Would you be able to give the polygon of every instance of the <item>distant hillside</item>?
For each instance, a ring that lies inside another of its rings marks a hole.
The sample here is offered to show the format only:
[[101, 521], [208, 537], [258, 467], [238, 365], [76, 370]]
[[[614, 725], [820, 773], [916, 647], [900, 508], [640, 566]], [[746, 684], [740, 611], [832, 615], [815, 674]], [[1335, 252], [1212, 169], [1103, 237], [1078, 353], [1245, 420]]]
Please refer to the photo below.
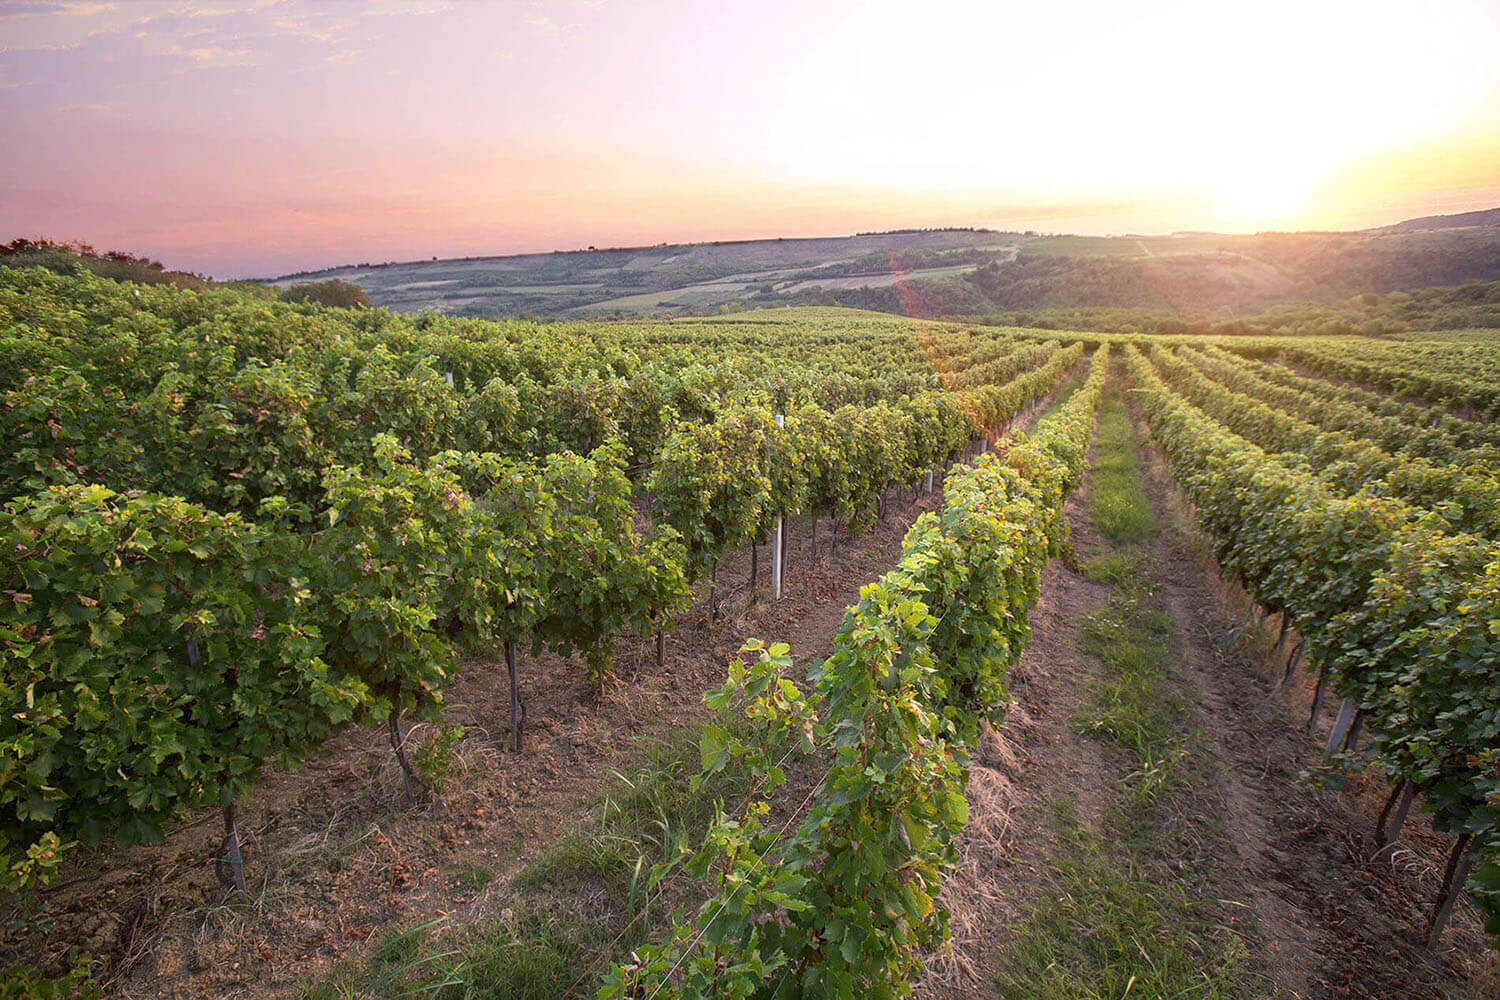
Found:
[[1410, 231], [1448, 229], [1481, 226], [1500, 226], [1500, 208], [1456, 214], [1430, 216], [1405, 221], [1383, 228], [1387, 231]]
[[598, 317], [705, 313], [761, 306], [836, 304], [922, 316], [965, 316], [1034, 310], [1124, 308], [1155, 310], [1186, 317], [1240, 317], [1288, 303], [1337, 303], [1351, 296], [1500, 280], [1500, 210], [1419, 219], [1369, 231], [1234, 235], [1203, 232], [1105, 237], [966, 229], [911, 230], [832, 237], [577, 250], [525, 255], [350, 265], [272, 279], [279, 285], [333, 278], [359, 285], [374, 304], [405, 312], [434, 311], [480, 317], [515, 315]]
[[[845, 305], [930, 317], [953, 316], [1029, 310], [1124, 307], [1167, 311], [1184, 317], [1235, 317], [1290, 303], [1334, 303], [1356, 296], [1500, 280], [1500, 229], [1499, 225], [1429, 230], [1375, 230], [1347, 233], [1271, 233], [1242, 236], [1207, 236], [1099, 240], [1074, 237], [1041, 240], [1023, 245], [1013, 259], [991, 261], [967, 273], [885, 287], [810, 289], [790, 297], [791, 301], [835, 301]], [[788, 298], [762, 295], [750, 300], [757, 305]]]
[[904, 272], [934, 276], [956, 273], [1000, 257], [1013, 256], [1025, 235], [972, 229], [940, 229], [861, 234], [847, 237], [781, 239], [582, 250], [510, 256], [361, 264], [271, 278], [278, 285], [335, 277], [364, 287], [374, 304], [405, 312], [433, 310], [470, 316], [535, 315], [607, 316], [710, 311], [768, 289], [797, 290], [816, 282], [835, 287], [854, 288], [893, 282], [892, 261]]
[[45, 239], [18, 238], [0, 246], [0, 267], [40, 267], [66, 276], [89, 272], [111, 280], [151, 285], [168, 285], [191, 290], [214, 288], [230, 289], [261, 298], [350, 307], [372, 305], [359, 286], [332, 279], [291, 285], [279, 289], [263, 282], [249, 281], [220, 282], [201, 275], [168, 269], [160, 262], [121, 251], [99, 251], [87, 244], [75, 242], [61, 243]]

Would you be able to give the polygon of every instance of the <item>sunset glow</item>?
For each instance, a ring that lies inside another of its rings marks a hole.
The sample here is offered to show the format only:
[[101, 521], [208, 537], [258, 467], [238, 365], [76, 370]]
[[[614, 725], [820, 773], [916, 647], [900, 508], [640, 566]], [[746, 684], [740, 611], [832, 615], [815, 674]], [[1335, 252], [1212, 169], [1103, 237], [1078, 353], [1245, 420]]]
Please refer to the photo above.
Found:
[[0, 237], [43, 236], [129, 250], [218, 276], [263, 275], [357, 261], [951, 225], [1102, 233], [1368, 226], [1416, 215], [1500, 205], [1500, 6], [1492, 0], [1308, 0], [1240, 5], [1188, 3], [876, 3], [500, 2], [37, 2], [0, 2]]

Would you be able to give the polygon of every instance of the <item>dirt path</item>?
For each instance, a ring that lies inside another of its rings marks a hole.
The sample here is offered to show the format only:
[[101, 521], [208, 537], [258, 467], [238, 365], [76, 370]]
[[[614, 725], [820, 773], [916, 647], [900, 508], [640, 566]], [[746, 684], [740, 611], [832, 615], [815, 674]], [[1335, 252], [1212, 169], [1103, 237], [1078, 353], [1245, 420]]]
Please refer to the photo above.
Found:
[[[1151, 870], [1165, 891], [1186, 884], [1246, 946], [1240, 982], [1245, 997], [1478, 999], [1500, 996], [1500, 973], [1472, 912], [1459, 913], [1435, 956], [1424, 954], [1414, 943], [1438, 878], [1444, 843], [1416, 824], [1398, 857], [1372, 863], [1368, 838], [1385, 789], [1356, 778], [1343, 793], [1322, 790], [1304, 774], [1321, 759], [1322, 739], [1304, 732], [1309, 695], [1305, 684], [1285, 696], [1272, 694], [1274, 631], [1258, 624], [1243, 594], [1222, 585], [1154, 449], [1142, 451], [1142, 479], [1161, 530], [1145, 547], [1155, 603], [1171, 616], [1174, 678], [1194, 726], [1188, 779], [1173, 797], [1174, 822], [1160, 834]], [[1041, 601], [1032, 617], [1033, 641], [1011, 680], [1016, 706], [999, 734], [987, 734], [976, 757], [970, 791], [971, 825], [963, 843], [963, 864], [944, 890], [953, 916], [953, 952], [934, 957], [918, 995], [924, 998], [1001, 996], [995, 977], [1016, 929], [1051, 886], [1057, 843], [1053, 813], [1060, 798], [1075, 802], [1080, 825], [1097, 830], [1100, 816], [1117, 797], [1118, 751], [1076, 732], [1073, 720], [1100, 671], [1096, 659], [1081, 652], [1080, 619], [1110, 600], [1108, 588], [1057, 560], [1047, 569]], [[1080, 556], [1105, 550], [1086, 517], [1088, 479], [1065, 509]]]

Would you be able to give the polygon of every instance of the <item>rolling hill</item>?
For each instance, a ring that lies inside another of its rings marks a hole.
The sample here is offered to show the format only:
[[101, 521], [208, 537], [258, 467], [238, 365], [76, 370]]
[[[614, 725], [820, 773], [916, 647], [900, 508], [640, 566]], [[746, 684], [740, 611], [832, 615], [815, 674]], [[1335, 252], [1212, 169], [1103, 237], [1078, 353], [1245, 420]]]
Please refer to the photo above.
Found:
[[1189, 233], [1095, 237], [966, 229], [910, 230], [836, 237], [577, 250], [525, 255], [351, 265], [272, 278], [279, 285], [333, 277], [360, 285], [375, 304], [403, 312], [435, 311], [468, 316], [519, 315], [597, 317], [703, 313], [743, 307], [801, 304], [837, 304], [924, 316], [958, 316], [1022, 310], [1121, 307], [1169, 311], [1184, 316], [1238, 316], [1289, 303], [1336, 302], [1355, 296], [1500, 279], [1500, 209], [1452, 216], [1436, 216], [1363, 231], [1237, 234]]

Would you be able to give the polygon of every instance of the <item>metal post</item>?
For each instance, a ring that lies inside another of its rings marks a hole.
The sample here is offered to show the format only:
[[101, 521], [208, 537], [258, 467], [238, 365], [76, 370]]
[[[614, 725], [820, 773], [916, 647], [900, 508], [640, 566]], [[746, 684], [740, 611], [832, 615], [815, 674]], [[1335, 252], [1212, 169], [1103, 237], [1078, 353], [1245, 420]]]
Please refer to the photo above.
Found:
[[[784, 539], [784, 527], [782, 514], [778, 513], [772, 543], [772, 594], [773, 600], [780, 600], [782, 591], [782, 578]], [[778, 428], [784, 428], [785, 424], [784, 414], [777, 414], [776, 419]]]

